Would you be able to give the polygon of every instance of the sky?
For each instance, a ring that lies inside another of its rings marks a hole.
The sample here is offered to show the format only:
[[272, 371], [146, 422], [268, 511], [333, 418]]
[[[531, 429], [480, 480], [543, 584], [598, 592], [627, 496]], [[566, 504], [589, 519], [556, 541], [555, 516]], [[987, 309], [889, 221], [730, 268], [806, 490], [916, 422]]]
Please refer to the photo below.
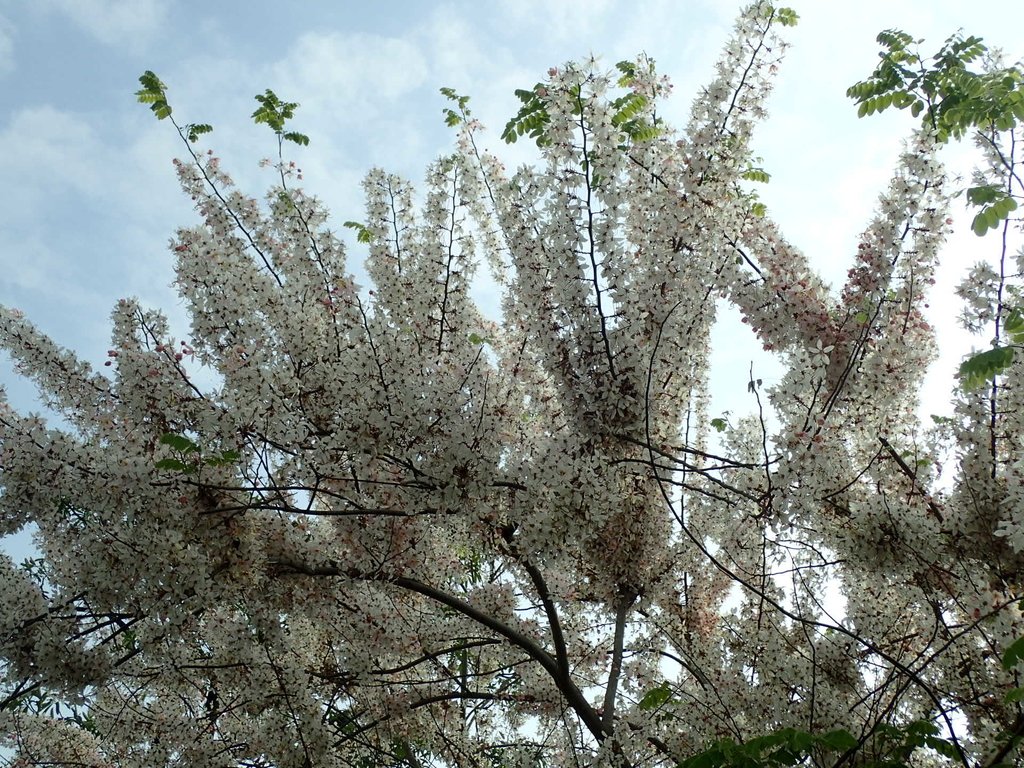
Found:
[[[301, 103], [291, 127], [310, 136], [311, 145], [291, 152], [304, 172], [304, 186], [326, 200], [338, 223], [362, 217], [361, 177], [373, 165], [419, 180], [427, 163], [453, 146], [453, 133], [443, 125], [441, 86], [472, 96], [473, 113], [490, 129], [483, 141], [512, 167], [532, 157], [526, 142], [507, 148], [498, 138], [505, 121], [518, 109], [514, 89], [533, 86], [551, 66], [596, 54], [607, 66], [645, 51], [676, 86], [664, 113], [670, 123], [684, 124], [698, 87], [707, 81], [741, 3], [724, 0], [516, 0], [425, 2], [306, 0], [301, 3], [224, 0], [0, 0], [0, 303], [19, 308], [55, 340], [101, 368], [109, 342], [109, 313], [119, 298], [131, 296], [167, 312], [179, 338], [187, 337], [187, 318], [173, 290], [169, 240], [177, 227], [198, 223], [189, 201], [178, 188], [170, 160], [184, 151], [170, 123], [157, 121], [133, 96], [140, 73], [153, 69], [167, 85], [169, 101], [180, 121], [210, 123], [216, 130], [204, 140], [243, 189], [259, 197], [273, 182], [272, 171], [258, 166], [277, 146], [266, 126], [252, 126], [253, 95], [269, 87], [284, 99]], [[835, 285], [845, 273], [855, 252], [857, 233], [866, 225], [913, 121], [897, 112], [860, 120], [844, 89], [871, 73], [877, 59], [877, 32], [898, 27], [926, 40], [928, 52], [961, 27], [1018, 60], [1023, 54], [1024, 3], [1008, 0], [969, 3], [964, 0], [790, 0], [802, 21], [786, 34], [792, 44], [770, 103], [771, 117], [756, 133], [755, 148], [773, 179], [760, 193], [784, 232]], [[943, 359], [928, 380], [929, 398], [940, 411], [952, 387], [952, 371], [973, 340], [955, 331], [951, 286], [962, 269], [995, 246], [966, 233], [951, 242], [934, 305], [943, 347]], [[770, 367], [745, 331], [729, 317], [716, 334], [716, 408], [743, 411], [749, 364], [770, 383]], [[17, 409], [37, 409], [31, 390], [0, 356], [0, 382]], [[969, 170], [969, 151], [950, 154], [955, 170]], [[362, 251], [353, 243], [350, 259], [357, 274]], [[965, 231], [971, 218], [959, 211], [955, 217]], [[484, 303], [495, 298], [483, 288]]]

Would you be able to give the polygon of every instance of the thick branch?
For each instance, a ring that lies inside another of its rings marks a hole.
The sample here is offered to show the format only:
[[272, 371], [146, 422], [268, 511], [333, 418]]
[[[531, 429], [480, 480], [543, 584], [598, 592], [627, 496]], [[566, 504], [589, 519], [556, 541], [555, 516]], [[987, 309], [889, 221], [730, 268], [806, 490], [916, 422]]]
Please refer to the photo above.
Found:
[[625, 624], [629, 609], [635, 599], [635, 595], [623, 595], [617, 604], [611, 666], [604, 698], [602, 724], [606, 732], [611, 732], [614, 724], [614, 714], [618, 683], [621, 671], [623, 656]]
[[380, 574], [370, 574], [352, 570], [345, 571], [333, 563], [324, 567], [315, 567], [293, 562], [277, 562], [278, 572], [330, 577], [346, 577], [361, 581], [375, 581], [390, 584], [421, 595], [450, 608], [500, 635], [540, 664], [550, 676], [568, 703], [597, 741], [603, 741], [607, 734], [597, 713], [572, 680], [567, 670], [563, 671], [558, 661], [533, 639], [511, 626], [480, 610], [469, 603], [440, 589], [408, 577], [390, 577]]

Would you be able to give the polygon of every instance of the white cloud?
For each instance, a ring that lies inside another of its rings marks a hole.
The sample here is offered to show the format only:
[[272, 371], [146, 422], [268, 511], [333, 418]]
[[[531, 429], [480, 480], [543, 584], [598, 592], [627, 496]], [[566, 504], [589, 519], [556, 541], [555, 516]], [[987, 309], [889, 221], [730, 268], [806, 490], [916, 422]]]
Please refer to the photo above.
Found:
[[0, 14], [0, 76], [7, 74], [14, 70], [15, 66], [14, 43], [14, 31], [13, 26], [7, 18]]
[[[18, 110], [0, 130], [0, 143], [18, 150], [0, 155], [0, 178], [8, 179], [18, 190], [0, 210], [0, 286], [10, 299], [16, 295], [50, 297], [66, 305], [70, 297], [56, 295], [58, 286], [66, 286], [71, 295], [97, 297], [105, 277], [118, 286], [118, 293], [159, 293], [159, 285], [154, 290], [151, 278], [135, 274], [135, 254], [146, 254], [151, 268], [153, 255], [162, 256], [174, 222], [168, 225], [167, 211], [185, 217], [190, 207], [178, 193], [169, 159], [148, 156], [160, 150], [151, 138], [159, 132], [155, 125], [132, 144], [117, 144], [106, 134], [102, 118], [58, 110], [49, 105]], [[106, 315], [110, 301], [99, 300], [98, 318]]]
[[105, 45], [133, 50], [139, 50], [166, 21], [167, 5], [165, 0], [41, 0], [40, 5], [62, 13], [74, 23]]
[[[560, 0], [556, 3], [545, 0], [503, 0], [499, 5], [502, 16], [514, 25], [536, 31], [552, 39], [559, 40], [585, 41], [594, 34], [597, 26], [594, 21], [604, 17], [612, 6], [611, 0]], [[536, 24], [539, 19], [543, 20], [542, 24]]]
[[374, 35], [350, 35], [333, 33], [306, 33], [299, 38], [276, 68], [278, 74], [300, 89], [330, 95], [339, 109], [344, 109], [346, 101], [356, 98], [378, 102], [395, 100], [424, 83], [427, 72], [427, 62], [418, 47], [409, 41]]
[[35, 203], [29, 199], [49, 185], [55, 188], [73, 189], [76, 193], [89, 191], [102, 168], [97, 162], [97, 155], [102, 147], [90, 126], [81, 117], [45, 105], [21, 109], [15, 113], [0, 134], [0, 140], [6, 146], [18, 148], [16, 152], [5, 153], [0, 159], [0, 174], [18, 183], [21, 193], [4, 208], [9, 211], [12, 204], [29, 207]]
[[[315, 166], [317, 159], [330, 158], [329, 163], [358, 161], [357, 179], [370, 165], [381, 165], [400, 172], [408, 172], [410, 165], [418, 170], [426, 154], [419, 125], [409, 114], [409, 105], [421, 103], [422, 90], [433, 83], [428, 57], [419, 45], [409, 40], [370, 34], [349, 34], [334, 32], [307, 32], [295, 40], [283, 58], [271, 65], [264, 87], [270, 87], [283, 97], [302, 104], [294, 126], [314, 138], [317, 148], [306, 169], [313, 172], [309, 180], [317, 178]], [[356, 152], [341, 149], [336, 140], [362, 147]]]

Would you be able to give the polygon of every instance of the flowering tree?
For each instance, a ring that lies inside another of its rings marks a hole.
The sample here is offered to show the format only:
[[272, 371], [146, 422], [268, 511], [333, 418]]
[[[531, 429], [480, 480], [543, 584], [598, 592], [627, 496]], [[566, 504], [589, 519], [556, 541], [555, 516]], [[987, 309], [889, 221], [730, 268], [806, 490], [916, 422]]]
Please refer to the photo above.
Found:
[[[959, 392], [956, 417], [928, 431], [917, 422], [915, 395], [936, 348], [923, 312], [939, 249], [951, 225], [934, 123], [915, 132], [859, 243], [846, 285], [835, 295], [780, 233], [744, 180], [763, 178], [748, 149], [784, 47], [776, 33], [796, 16], [761, 1], [746, 9], [686, 129], [676, 134], [655, 112], [668, 87], [643, 58], [608, 75], [589, 65], [565, 65], [529, 92], [504, 135], [535, 138], [543, 161], [509, 175], [494, 156], [479, 151], [467, 100], [450, 91], [449, 122], [460, 127], [458, 151], [432, 164], [420, 206], [407, 182], [378, 170], [366, 177], [366, 222], [350, 223], [367, 246], [372, 291], [355, 286], [321, 204], [294, 186], [295, 169], [281, 156], [280, 181], [262, 204], [236, 190], [214, 156], [191, 148], [210, 126], [176, 124], [191, 154], [176, 170], [203, 223], [176, 233], [177, 284], [193, 318], [187, 341], [174, 340], [163, 316], [126, 299], [115, 308], [108, 375], [102, 375], [37, 332], [16, 310], [2, 309], [1, 343], [70, 426], [52, 430], [40, 419], [0, 409], [2, 532], [35, 524], [42, 557], [21, 566], [0, 558], [0, 647], [5, 678], [0, 717], [17, 765], [158, 766], [689, 766], [900, 763], [921, 746], [920, 759], [992, 765], [1011, 759], [1024, 728], [1017, 671], [1024, 522], [1020, 364], [1011, 359], [988, 389]], [[758, 414], [731, 426], [708, 413], [708, 342], [719, 296], [730, 301], [786, 369], [777, 387], [750, 382]], [[967, 322], [978, 327], [1005, 319], [1016, 267], [1005, 256], [998, 272], [978, 268], [964, 289]], [[1019, 197], [1020, 128], [988, 126], [984, 178]], [[467, 290], [482, 262], [503, 288], [502, 322], [483, 316]], [[255, 116], [284, 141], [309, 141], [285, 127], [296, 106], [267, 91]], [[172, 116], [162, 82], [147, 72], [140, 95], [161, 118]], [[204, 389], [193, 379], [199, 368], [216, 372], [217, 386]], [[842, 607], [822, 599], [827, 588], [842, 594]], [[1004, 234], [1020, 233], [1007, 211]]]

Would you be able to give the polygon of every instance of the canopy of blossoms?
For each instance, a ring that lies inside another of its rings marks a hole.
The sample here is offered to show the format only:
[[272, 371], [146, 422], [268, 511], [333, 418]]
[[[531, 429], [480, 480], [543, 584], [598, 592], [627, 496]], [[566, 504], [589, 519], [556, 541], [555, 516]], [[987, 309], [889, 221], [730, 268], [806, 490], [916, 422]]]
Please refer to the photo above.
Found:
[[[66, 425], [58, 429], [0, 403], [0, 534], [35, 525], [41, 558], [21, 566], [0, 556], [0, 726], [20, 765], [155, 766], [673, 766], [724, 738], [739, 743], [782, 729], [849, 736], [813, 747], [821, 766], [886, 754], [885, 727], [932, 722], [961, 762], [986, 764], [1023, 721], [1001, 653], [1024, 633], [1019, 607], [1024, 526], [1021, 401], [1013, 365], [994, 387], [960, 394], [955, 418], [928, 431], [916, 419], [916, 396], [936, 344], [922, 313], [948, 225], [946, 181], [927, 130], [913, 136], [859, 241], [846, 284], [832, 292], [750, 192], [751, 142], [785, 46], [777, 33], [788, 17], [762, 2], [745, 10], [685, 129], [677, 132], [656, 116], [668, 85], [643, 58], [610, 75], [590, 64], [563, 65], [524, 98], [524, 127], [538, 138], [543, 161], [512, 173], [476, 146], [476, 124], [462, 99], [451, 114], [460, 127], [458, 150], [431, 165], [421, 197], [403, 180], [376, 169], [365, 178], [369, 288], [357, 286], [322, 205], [293, 185], [295, 171], [282, 159], [279, 184], [261, 202], [238, 191], [213, 154], [193, 153], [176, 170], [203, 221], [175, 235], [176, 283], [193, 323], [182, 341], [159, 313], [126, 298], [114, 310], [109, 366], [98, 372], [38, 332], [15, 309], [0, 309], [0, 343]], [[709, 336], [723, 297], [786, 367], [777, 386], [750, 385], [760, 411], [719, 431], [708, 414]], [[963, 290], [972, 322], [988, 322], [1014, 267], [976, 272]], [[500, 323], [468, 297], [477, 270], [491, 272], [503, 292]], [[842, 608], [822, 599], [828, 589], [842, 594]]]

